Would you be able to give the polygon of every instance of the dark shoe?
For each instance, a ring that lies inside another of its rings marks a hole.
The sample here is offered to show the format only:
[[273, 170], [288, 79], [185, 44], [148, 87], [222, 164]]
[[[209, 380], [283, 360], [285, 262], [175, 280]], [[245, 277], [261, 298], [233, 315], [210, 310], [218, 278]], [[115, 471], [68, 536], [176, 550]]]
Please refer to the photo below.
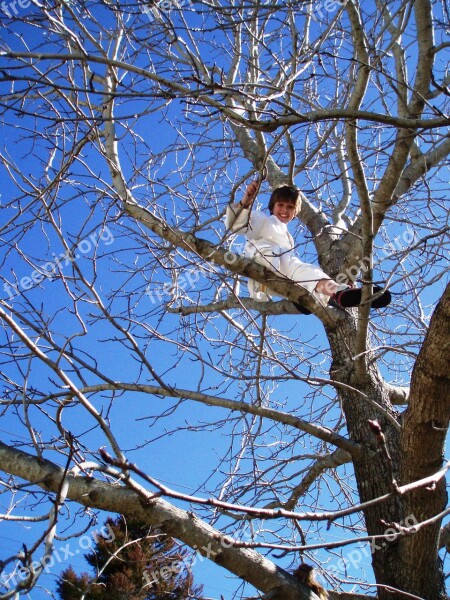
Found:
[[385, 289], [382, 293], [383, 288], [377, 286], [373, 286], [373, 295], [377, 294], [378, 292], [382, 292], [379, 296], [372, 300], [371, 305], [372, 308], [383, 308], [387, 306], [391, 303], [392, 296], [389, 290]]
[[309, 310], [300, 304], [295, 302], [292, 302], [292, 303], [298, 311], [300, 313], [306, 315], [308, 315], [313, 314]]
[[[359, 306], [361, 304], [362, 294], [362, 288], [348, 288], [337, 292], [332, 296], [332, 300], [339, 306], [343, 308], [347, 308]], [[391, 301], [391, 293], [386, 289], [381, 295], [372, 300], [371, 304], [371, 308], [383, 308], [389, 305]], [[373, 286], [373, 294], [376, 295], [384, 289], [378, 286]]]

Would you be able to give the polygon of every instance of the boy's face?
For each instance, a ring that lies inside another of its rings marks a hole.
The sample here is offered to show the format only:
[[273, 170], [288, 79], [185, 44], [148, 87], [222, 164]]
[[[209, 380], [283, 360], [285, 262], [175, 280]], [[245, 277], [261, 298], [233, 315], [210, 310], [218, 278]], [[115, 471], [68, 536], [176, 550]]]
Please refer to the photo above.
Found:
[[272, 214], [276, 216], [281, 222], [286, 223], [290, 222], [295, 216], [296, 212], [296, 205], [291, 201], [287, 201], [281, 200], [274, 203]]

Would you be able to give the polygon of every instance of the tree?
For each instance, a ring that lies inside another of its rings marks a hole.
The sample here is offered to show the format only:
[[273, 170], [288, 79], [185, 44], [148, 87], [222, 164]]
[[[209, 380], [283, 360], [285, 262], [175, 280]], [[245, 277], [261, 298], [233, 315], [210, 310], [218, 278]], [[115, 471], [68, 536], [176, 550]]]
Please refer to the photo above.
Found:
[[[446, 172], [450, 147], [446, 26], [449, 20], [448, 3], [424, 1], [348, 2], [177, 2], [151, 5], [123, 2], [4, 5], [1, 62], [3, 173], [10, 178], [2, 197], [5, 222], [2, 228], [3, 413], [10, 432], [0, 446], [0, 464], [12, 502], [6, 518], [32, 521], [37, 502], [47, 526], [23, 552], [13, 551], [4, 559], [4, 570], [18, 560], [26, 573], [17, 586], [34, 586], [66, 523], [77, 534], [65, 506], [110, 511], [159, 528], [262, 592], [291, 599], [312, 597], [288, 572], [303, 556], [320, 567], [332, 599], [354, 597], [355, 590], [384, 599], [446, 598], [443, 548], [447, 544], [444, 446], [449, 420], [449, 354], [448, 221]], [[227, 203], [237, 197], [251, 176], [261, 181], [260, 199], [281, 182], [294, 182], [304, 193], [296, 240], [300, 254], [335, 278], [363, 281], [366, 301], [375, 282], [391, 286], [395, 300], [385, 312], [372, 314], [366, 302], [359, 310], [321, 309], [305, 291], [239, 255], [238, 240], [224, 230], [222, 218]], [[251, 301], [237, 284], [246, 277], [265, 282], [287, 299], [262, 305]], [[291, 301], [302, 302], [314, 316], [296, 316]], [[190, 493], [181, 490], [180, 473], [189, 476]], [[167, 469], [157, 469], [168, 454]]]
[[184, 549], [178, 548], [174, 541], [138, 523], [127, 523], [122, 517], [116, 519], [108, 518], [105, 525], [108, 535], [98, 536], [93, 551], [85, 555], [86, 560], [93, 570], [94, 576], [83, 572], [79, 577], [71, 566], [63, 571], [57, 586], [57, 590], [60, 600], [80, 600], [82, 592], [87, 600], [96, 600], [104, 598], [126, 600], [158, 600], [162, 599], [181, 600], [192, 598], [201, 600], [201, 587], [193, 585], [193, 577], [188, 569], [189, 553]]

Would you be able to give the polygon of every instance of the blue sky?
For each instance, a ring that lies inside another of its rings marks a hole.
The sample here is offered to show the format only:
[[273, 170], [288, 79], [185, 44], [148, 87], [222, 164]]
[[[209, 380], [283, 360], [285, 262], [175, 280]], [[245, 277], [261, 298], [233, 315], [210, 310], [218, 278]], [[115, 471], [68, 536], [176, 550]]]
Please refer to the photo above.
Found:
[[[128, 217], [120, 215], [110, 186], [109, 170], [97, 152], [87, 147], [58, 188], [55, 198], [62, 230], [71, 244], [78, 248], [77, 265], [90, 282], [94, 278], [104, 301], [119, 320], [130, 314], [138, 324], [132, 324], [141, 349], [166, 383], [234, 399], [248, 399], [250, 384], [244, 376], [253, 369], [254, 354], [243, 353], [239, 329], [229, 324], [221, 315], [199, 323], [202, 336], [192, 328], [196, 318], [164, 313], [156, 292], [176, 275], [198, 273], [198, 260], [189, 254], [171, 254], [154, 235], [144, 231]], [[176, 402], [133, 392], [111, 399], [107, 394], [94, 398], [97, 407], [101, 403], [122, 448], [129, 457], [152, 476], [186, 494], [209, 495], [228, 474], [223, 460], [231, 451], [238, 457], [240, 437], [230, 447], [231, 434], [246, 432], [255, 452], [265, 456], [266, 446], [287, 447], [286, 453], [306, 454], [325, 449], [303, 435], [294, 449], [288, 446], [294, 435], [282, 426], [268, 432], [266, 423], [255, 419], [249, 425], [223, 409], [212, 409], [191, 401], [181, 403], [172, 415], [157, 419], [163, 406], [168, 411]], [[194, 116], [188, 114], [192, 107], [176, 101], [163, 110], [141, 116], [149, 101], [136, 99], [119, 107], [120, 156], [123, 169], [135, 197], [183, 229], [216, 216], [198, 235], [216, 242], [225, 231], [220, 216], [229, 199], [232, 185], [250, 169], [239, 153], [230, 166], [227, 157], [234, 152], [228, 138], [211, 171], [211, 139], [225, 135], [221, 125], [212, 126], [198, 118], [191, 130], [192, 140], [205, 145], [192, 150], [187, 143], [185, 149], [163, 156], [164, 150], [178, 141], [171, 124]], [[91, 307], [86, 286], [71, 284], [72, 298], [60, 280], [42, 279], [33, 289], [26, 290], [33, 273], [47, 263], [57, 264], [69, 279], [74, 265], [56, 259], [66, 251], [44, 213], [33, 208], [32, 216], [41, 220], [29, 228], [29, 211], [19, 218], [17, 230], [12, 230], [1, 239], [5, 248], [11, 249], [2, 263], [2, 276], [11, 283], [15, 278], [25, 296], [14, 297], [14, 306], [21, 306], [25, 316], [32, 310], [27, 301], [43, 307], [42, 327], [48, 318], [58, 343], [70, 334], [77, 335], [72, 344], [92, 368], [98, 368], [112, 379], [130, 382], [151, 380], [127, 344], [117, 344], [118, 332]], [[290, 352], [295, 352], [298, 379], [266, 383], [266, 392], [272, 405], [312, 420], [327, 409], [327, 423], [330, 427], [341, 421], [340, 411], [333, 390], [324, 387], [322, 394], [311, 394], [311, 387], [302, 381], [309, 373], [304, 366], [309, 359], [314, 362], [313, 375], [327, 377], [330, 357], [319, 320], [295, 316], [269, 318], [271, 350], [282, 362]], [[429, 280], [445, 263], [445, 255], [437, 253], [437, 263], [431, 267], [421, 264], [421, 248], [405, 257], [415, 239], [403, 221], [402, 208], [393, 210], [390, 220], [377, 240], [379, 262], [376, 275], [382, 280], [395, 268], [393, 293], [402, 295], [426, 276]], [[17, 215], [17, 207], [27, 205], [31, 188], [19, 178], [24, 175], [30, 182], [45, 185], [41, 162], [52, 153], [53, 147], [44, 138], [33, 144], [22, 116], [1, 128], [2, 148], [21, 166], [22, 171], [17, 175], [26, 190], [22, 195], [14, 185], [3, 186], [1, 199], [4, 206], [16, 198], [15, 209], [3, 209], [0, 214], [2, 224]], [[229, 579], [225, 571], [204, 560], [195, 566], [196, 581], [205, 585], [205, 596], [230, 600], [237, 582]], [[64, 410], [63, 425], [78, 435], [93, 454], [106, 442], [91, 418], [77, 405]], [[325, 212], [329, 212], [330, 193], [339, 197], [340, 183], [321, 188], [322, 171], [309, 168], [299, 174], [295, 181]], [[1, 559], [20, 549], [21, 542], [31, 544], [40, 526], [2, 522], [0, 526]], [[184, 302], [211, 302], [220, 279], [209, 265], [199, 273], [198, 281], [184, 290]], [[56, 407], [51, 402], [48, 409], [31, 407], [28, 415], [36, 431], [50, 445], [60, 436], [52, 420]], [[29, 438], [22, 417], [10, 409], [2, 416], [2, 438], [19, 446]], [[387, 352], [380, 369], [389, 381], [407, 383], [412, 360]], [[41, 44], [46, 51], [52, 46], [40, 29], [16, 23], [14, 46]], [[393, 310], [386, 323], [382, 314], [373, 317], [386, 330], [384, 341], [394, 342], [396, 331], [412, 327], [413, 318]], [[416, 213], [411, 217], [414, 234], [419, 239], [435, 229], [426, 212], [427, 197], [413, 199]], [[335, 509], [343, 498], [333, 498], [337, 483], [332, 476], [326, 478], [314, 497], [306, 496], [312, 504], [321, 502], [325, 509]], [[49, 377], [49, 371], [36, 361], [30, 361], [27, 389], [37, 388]], [[315, 263], [315, 249], [303, 227], [293, 228], [303, 256]], [[423, 293], [425, 323], [444, 285], [440, 279]], [[362, 552], [362, 562], [354, 554], [347, 575], [362, 578], [361, 571], [369, 571], [369, 557]], [[70, 543], [72, 566], [85, 570], [82, 549], [75, 538]], [[29, 515], [41, 514], [49, 507], [32, 501], [20, 502], [17, 509]], [[84, 294], [79, 313], [88, 323], [88, 335], [83, 335], [73, 307], [73, 296]], [[258, 342], [258, 326], [250, 324], [238, 313], [230, 313], [236, 324], [252, 334]], [[434, 194], [445, 197], [449, 171], [434, 179]], [[80, 139], [84, 127], [77, 124], [60, 124], [70, 138]], [[134, 125], [143, 142], [133, 147], [127, 135], [127, 126]], [[326, 535], [331, 542], [346, 537], [339, 522]], [[50, 575], [39, 583], [44, 587], [68, 564], [57, 561]], [[32, 121], [42, 133], [50, 127], [36, 102], [39, 117]], [[283, 373], [281, 366], [265, 364], [264, 373], [268, 377]], [[8, 377], [18, 377], [15, 364], [4, 364], [1, 368]], [[338, 563], [333, 552], [318, 555], [328, 566]], [[260, 528], [275, 532], [267, 538], [276, 540], [278, 524], [264, 523]], [[62, 464], [64, 459], [58, 450], [48, 450], [48, 458]], [[351, 467], [340, 467], [337, 478], [346, 480], [351, 476]], [[445, 208], [435, 210], [435, 220], [444, 223], [448, 217]], [[239, 468], [249, 470], [251, 452], [243, 454]], [[196, 352], [210, 355], [211, 368], [206, 369]], [[191, 163], [206, 167], [191, 180]], [[52, 164], [56, 170], [63, 154], [58, 146]], [[84, 374], [88, 385], [98, 382], [94, 371]], [[306, 461], [292, 465], [292, 477], [307, 465]], [[46, 591], [33, 590], [33, 600], [48, 598]], [[308, 527], [308, 542], [316, 540], [315, 525]], [[228, 63], [225, 53], [214, 57], [217, 65]], [[31, 262], [15, 250], [15, 244], [33, 257]], [[275, 560], [279, 565], [290, 567], [290, 557]], [[265, 203], [269, 186], [262, 186], [261, 202]], [[388, 136], [380, 135], [380, 147], [389, 145]], [[242, 363], [242, 380], [235, 379], [240, 360]], [[241, 500], [251, 503], [254, 499], [249, 491]], [[269, 501], [272, 488], [257, 501]], [[195, 25], [201, 18], [193, 11], [190, 17]], [[275, 151], [280, 161], [285, 151], [283, 146]], [[2, 298], [8, 300], [8, 290], [0, 286]], [[47, 388], [55, 390], [58, 385], [47, 381]], [[69, 542], [61, 541], [55, 547], [66, 547]], [[159, 337], [165, 335], [172, 343], [163, 342]], [[376, 173], [376, 154], [371, 165]], [[356, 548], [343, 550], [344, 557]], [[58, 128], [50, 132], [57, 140]], [[4, 499], [2, 505], [4, 511], [9, 507]], [[91, 259], [97, 258], [97, 271]], [[2, 181], [8, 176], [3, 168]]]

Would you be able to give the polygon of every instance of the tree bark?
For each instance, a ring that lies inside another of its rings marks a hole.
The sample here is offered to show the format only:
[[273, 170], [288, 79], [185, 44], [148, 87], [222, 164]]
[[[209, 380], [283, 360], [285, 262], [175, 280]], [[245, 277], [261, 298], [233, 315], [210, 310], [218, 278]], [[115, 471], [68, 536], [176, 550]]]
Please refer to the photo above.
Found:
[[[429, 328], [412, 373], [410, 397], [409, 405], [404, 417], [401, 440], [401, 452], [399, 458], [401, 483], [408, 483], [434, 473], [442, 466], [444, 449], [450, 417], [450, 283], [435, 310], [430, 322]], [[400, 588], [428, 599], [446, 598], [440, 560], [436, 558], [439, 547], [441, 520], [421, 529], [414, 536], [403, 538], [399, 544], [396, 580]], [[418, 490], [405, 498], [405, 510], [414, 516], [419, 521], [434, 517], [444, 511], [447, 504], [447, 495], [445, 481], [441, 481], [435, 488]]]
[[300, 583], [291, 575], [252, 549], [235, 547], [232, 539], [205, 523], [193, 513], [180, 509], [161, 498], [142, 489], [140, 493], [134, 489], [128, 489], [120, 485], [107, 483], [91, 477], [66, 475], [65, 470], [48, 460], [35, 457], [18, 449], [14, 449], [0, 442], [0, 470], [35, 484], [47, 491], [59, 493], [63, 482], [68, 483], [67, 498], [85, 506], [116, 513], [135, 519], [144, 524], [156, 527], [169, 536], [180, 540], [196, 550], [201, 555], [221, 566], [251, 584], [264, 593], [274, 593], [286, 600], [317, 600], [317, 596]]
[[[448, 286], [433, 315], [413, 372], [409, 404], [400, 431], [378, 413], [360, 396], [353, 394], [346, 389], [342, 390], [343, 408], [346, 414], [350, 438], [366, 450], [353, 460], [361, 501], [368, 501], [395, 489], [394, 480], [404, 485], [436, 473], [443, 465], [443, 453], [450, 415], [450, 286]], [[379, 591], [379, 600], [403, 598], [402, 594], [393, 595], [389, 588], [407, 592], [428, 600], [446, 598], [442, 568], [437, 557], [442, 517], [411, 536], [404, 536], [372, 546], [372, 560], [377, 583], [389, 587]], [[437, 516], [445, 509], [447, 498], [444, 480], [432, 488], [422, 488], [404, 496], [396, 495], [386, 503], [369, 507], [364, 513], [368, 533], [373, 536], [385, 533], [391, 523], [400, 524], [413, 520], [420, 522]], [[335, 357], [331, 375], [350, 384], [378, 402], [390, 414], [394, 414], [388, 397], [379, 381], [379, 375], [373, 367], [369, 370], [365, 382], [357, 375], [347, 349], [355, 330], [350, 321], [346, 323], [345, 336], [347, 344], [343, 345], [344, 331], [330, 334]], [[385, 437], [390, 460], [377, 444], [369, 427], [369, 420], [378, 419]]]

